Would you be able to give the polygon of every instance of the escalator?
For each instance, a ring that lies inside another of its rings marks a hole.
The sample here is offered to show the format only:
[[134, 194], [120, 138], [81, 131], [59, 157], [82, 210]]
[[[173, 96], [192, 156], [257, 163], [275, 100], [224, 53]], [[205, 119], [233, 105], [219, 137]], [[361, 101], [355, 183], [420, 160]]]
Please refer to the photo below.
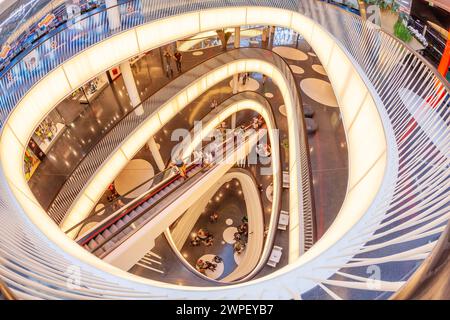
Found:
[[[123, 210], [118, 214], [111, 217], [104, 221], [91, 232], [76, 240], [84, 248], [97, 256], [101, 257], [116, 245], [125, 237], [130, 234], [140, 225], [152, 216], [153, 210], [149, 210], [154, 207], [172, 191], [177, 188], [185, 182], [183, 177], [179, 174], [175, 175], [162, 182], [152, 189], [150, 193], [144, 196], [137, 202]], [[186, 170], [186, 178], [191, 179], [202, 170], [201, 166], [195, 163], [188, 166]]]
[[[76, 242], [90, 252], [100, 258], [104, 258], [116, 248], [128, 239], [136, 232], [154, 218], [186, 192], [202, 178], [205, 174], [214, 170], [216, 166], [222, 165], [223, 155], [229, 154], [230, 149], [235, 149], [246, 144], [251, 137], [255, 138], [256, 133], [249, 134], [251, 125], [245, 127], [243, 132], [244, 136], [240, 146], [235, 145], [234, 134], [220, 143], [212, 142], [201, 148], [200, 152], [204, 157], [191, 159], [192, 155], [185, 159], [186, 167], [185, 173], [181, 173], [180, 171], [174, 172], [173, 168], [169, 168], [161, 172], [151, 179], [143, 183], [144, 184], [151, 181], [153, 185], [151, 189], [125, 205], [105, 219], [99, 223], [92, 229], [84, 233], [76, 239]], [[92, 215], [66, 231], [68, 233], [92, 220]], [[206, 156], [214, 154], [213, 158]], [[216, 152], [219, 149], [222, 154]]]

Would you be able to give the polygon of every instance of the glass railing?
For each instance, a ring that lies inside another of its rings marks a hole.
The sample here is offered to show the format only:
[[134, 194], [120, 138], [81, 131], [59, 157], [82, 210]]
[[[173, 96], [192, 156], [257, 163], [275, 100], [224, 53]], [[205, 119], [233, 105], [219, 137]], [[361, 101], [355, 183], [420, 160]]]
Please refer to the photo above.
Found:
[[[208, 0], [197, 0], [181, 3], [177, 0], [131, 0], [109, 8], [99, 9], [85, 16], [73, 19], [53, 32], [45, 36], [32, 47], [28, 49], [6, 67], [0, 78], [0, 128], [16, 104], [33, 85], [54, 69], [78, 53], [103, 40], [115, 34], [161, 18], [212, 6], [217, 7], [230, 7], [242, 4], [241, 0], [224, 1]], [[113, 11], [119, 11], [120, 17], [120, 23], [111, 31], [107, 15]], [[294, 1], [290, 0], [284, 4], [278, 5], [287, 9], [295, 7]], [[257, 5], [271, 5], [271, 0], [260, 0]]]

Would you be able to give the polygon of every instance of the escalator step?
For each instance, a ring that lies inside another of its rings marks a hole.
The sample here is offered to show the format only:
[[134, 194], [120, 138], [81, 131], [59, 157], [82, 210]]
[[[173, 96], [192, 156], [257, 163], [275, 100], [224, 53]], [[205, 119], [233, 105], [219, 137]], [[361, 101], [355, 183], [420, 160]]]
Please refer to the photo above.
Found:
[[104, 253], [106, 251], [102, 248], [98, 249], [95, 253], [95, 254], [97, 257]]
[[121, 219], [119, 220], [115, 223], [115, 225], [118, 229], [119, 228], [123, 227], [125, 224], [123, 220]]
[[134, 210], [136, 213], [136, 215], [141, 214], [139, 213], [143, 212], [144, 209], [143, 208], [139, 206], [140, 207], [138, 207]]
[[103, 242], [105, 239], [103, 235], [101, 234], [100, 234], [96, 236], [95, 239], [96, 242], [99, 243]]
[[136, 217], [138, 215], [138, 211], [136, 210], [134, 210], [127, 215], [130, 216], [132, 218]]
[[110, 226], [109, 230], [113, 233], [115, 233], [118, 229], [118, 227], [114, 224]]
[[131, 221], [131, 217], [128, 215], [124, 216], [121, 220], [125, 223], [129, 223], [127, 222]]
[[151, 205], [147, 202], [145, 202], [140, 205], [145, 209], [149, 207]]
[[106, 243], [103, 247], [105, 251], [107, 251], [111, 248], [114, 247], [114, 243], [111, 241], [110, 241]]
[[88, 246], [90, 249], [91, 250], [95, 249], [98, 245], [98, 243], [93, 239], [91, 239], [88, 244]]
[[145, 221], [146, 217], [145, 216], [149, 213], [147, 213], [142, 217], [141, 217], [136, 221], [136, 225], [140, 225], [141, 224]]
[[105, 238], [109, 238], [113, 233], [109, 230], [111, 229], [107, 229], [103, 231], [103, 235]]

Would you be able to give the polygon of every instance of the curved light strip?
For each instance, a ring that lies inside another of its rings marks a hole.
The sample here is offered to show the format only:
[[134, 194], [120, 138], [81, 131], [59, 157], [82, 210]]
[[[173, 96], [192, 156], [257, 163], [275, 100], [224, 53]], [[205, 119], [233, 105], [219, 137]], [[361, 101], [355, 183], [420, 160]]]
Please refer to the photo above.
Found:
[[[94, 46], [68, 61], [50, 73], [32, 88], [20, 102], [10, 116], [2, 133], [0, 149], [3, 173], [8, 180], [10, 189], [31, 220], [50, 241], [57, 244], [72, 256], [106, 272], [132, 281], [137, 287], [137, 281], [157, 285], [153, 281], [138, 279], [103, 263], [72, 243], [49, 219], [43, 219], [45, 214], [35, 199], [24, 180], [21, 166], [24, 149], [32, 130], [49, 111], [70, 92], [95, 75], [137, 54], [190, 35], [227, 26], [255, 24], [276, 25], [291, 28], [303, 35], [317, 54], [326, 69], [340, 105], [346, 129], [352, 124], [352, 130], [349, 134], [350, 188], [342, 209], [332, 228], [334, 233], [329, 232], [310, 250], [286, 270], [292, 270], [305, 264], [305, 268], [317, 266], [337, 249], [336, 241], [346, 234], [367, 211], [373, 200], [381, 184], [386, 162], [385, 148], [386, 144], [382, 126], [370, 91], [360, 76], [361, 72], [352, 63], [348, 56], [324, 28], [300, 14], [285, 10], [261, 7], [242, 7], [238, 8], [214, 9], [191, 13], [154, 22], [117, 35]], [[288, 119], [294, 119], [295, 111], [290, 108], [290, 97], [283, 82], [283, 77], [275, 72], [270, 65], [268, 70], [259, 67], [264, 64], [249, 61], [245, 66], [236, 66], [235, 72], [252, 71], [264, 73], [272, 77], [281, 90], [287, 107]], [[300, 167], [297, 162], [296, 149], [290, 155], [291, 186], [297, 186]], [[252, 285], [254, 289], [264, 285], [265, 281], [269, 279], [278, 278], [277, 283], [282, 284], [280, 276], [289, 278], [289, 273], [279, 271], [265, 278], [253, 281], [239, 287]], [[298, 127], [290, 129], [289, 140], [291, 145], [298, 145]], [[123, 166], [125, 153], [108, 161], [117, 167]], [[291, 215], [290, 231], [301, 228], [299, 218]], [[290, 201], [290, 212], [299, 212], [300, 207], [298, 201]], [[315, 285], [316, 280], [302, 282], [301, 289], [305, 290]], [[354, 144], [360, 142], [360, 137], [365, 137], [365, 145], [372, 146], [361, 150]], [[335, 270], [321, 270], [317, 273], [322, 278], [331, 273]], [[356, 161], [361, 154], [361, 158], [377, 159], [375, 163]], [[196, 288], [182, 288], [187, 292], [198, 292], [200, 297], [204, 294]], [[165, 123], [166, 119], [162, 113], [162, 119], [155, 119], [156, 125]], [[182, 294], [179, 288], [172, 287], [177, 291], [170, 291], [175, 296]], [[298, 195], [291, 189], [291, 199], [298, 199]], [[123, 151], [134, 149], [130, 145], [125, 145]], [[296, 252], [291, 252], [292, 256], [298, 256], [301, 252]], [[188, 97], [180, 95], [181, 102]], [[228, 73], [223, 67], [219, 72]], [[102, 183], [110, 178], [109, 173]], [[179, 107], [179, 100], [173, 107]], [[170, 25], [179, 25], [171, 29]], [[215, 79], [209, 78], [206, 83]], [[51, 86], [51, 91], [45, 90]], [[386, 177], [393, 179], [394, 175]], [[313, 264], [306, 263], [315, 260]], [[93, 189], [87, 191], [95, 193]], [[269, 71], [274, 71], [271, 76]]]

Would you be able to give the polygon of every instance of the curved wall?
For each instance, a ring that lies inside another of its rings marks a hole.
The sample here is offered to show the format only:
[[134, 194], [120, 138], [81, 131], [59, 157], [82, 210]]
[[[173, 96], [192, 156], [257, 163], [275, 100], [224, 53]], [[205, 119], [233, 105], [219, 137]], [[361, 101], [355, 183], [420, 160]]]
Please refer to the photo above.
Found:
[[[13, 111], [3, 129], [0, 145], [3, 173], [7, 179], [12, 193], [29, 218], [41, 231], [50, 240], [75, 257], [113, 274], [136, 281], [152, 283], [123, 273], [99, 261], [70, 242], [52, 222], [45, 218], [45, 214], [30, 191], [23, 177], [22, 163], [24, 151], [32, 130], [57, 103], [73, 90], [97, 74], [139, 53], [200, 32], [230, 26], [258, 24], [275, 25], [291, 28], [303, 35], [321, 60], [328, 74], [341, 108], [348, 139], [350, 166], [349, 190], [341, 211], [332, 228], [334, 233], [329, 232], [294, 265], [303, 264], [322, 254], [344, 236], [366, 212], [374, 200], [382, 182], [386, 166], [386, 137], [376, 106], [374, 94], [346, 53], [325, 29], [301, 14], [285, 10], [261, 7], [241, 7], [239, 8], [214, 9], [191, 13], [154, 22], [114, 36], [81, 53], [50, 73], [30, 90]], [[283, 93], [289, 119], [295, 112], [289, 105], [290, 96], [283, 84], [283, 77], [274, 71], [274, 67], [266, 65], [259, 60], [234, 65], [234, 70], [223, 68], [213, 75], [218, 78], [238, 72], [250, 71], [264, 73], [272, 77]], [[118, 170], [135, 151], [137, 143], [124, 143], [121, 154], [112, 156], [107, 162]], [[291, 186], [298, 185], [299, 167], [295, 150], [290, 155]], [[140, 132], [147, 133], [164, 124], [168, 114], [161, 114], [162, 119], [156, 119]], [[111, 170], [102, 169], [97, 187], [104, 186], [112, 180]], [[301, 197], [291, 192], [290, 212], [299, 212]], [[291, 214], [290, 231], [301, 230], [300, 217]], [[298, 135], [293, 127], [289, 135], [290, 145], [298, 145]], [[166, 110], [175, 109], [186, 101], [186, 96], [180, 95], [178, 102]], [[299, 257], [301, 245], [291, 251], [290, 256]], [[95, 199], [96, 190], [87, 187], [87, 191]], [[87, 195], [85, 201], [77, 210], [86, 210]], [[195, 96], [200, 88], [194, 86], [190, 92]], [[299, 242], [299, 236], [289, 239], [293, 243]], [[305, 282], [304, 289], [313, 285], [312, 281]], [[274, 278], [284, 272], [276, 272], [268, 278]], [[204, 79], [203, 85], [214, 79]], [[169, 28], [175, 24], [179, 28]]]
[[[249, 236], [246, 250], [238, 266], [231, 273], [219, 281], [222, 282], [232, 282], [240, 279], [250, 274], [256, 267], [260, 260], [264, 242], [264, 225], [263, 210], [261, 204], [259, 191], [253, 179], [246, 171], [234, 170], [227, 173], [208, 190], [196, 204], [192, 207], [182, 216], [173, 230], [166, 230], [165, 234], [173, 249], [180, 251], [188, 238], [196, 223], [200, 216], [207, 206], [209, 201], [221, 186], [234, 179], [239, 181], [241, 185], [248, 215]], [[178, 254], [179, 259], [185, 259], [182, 255]]]

